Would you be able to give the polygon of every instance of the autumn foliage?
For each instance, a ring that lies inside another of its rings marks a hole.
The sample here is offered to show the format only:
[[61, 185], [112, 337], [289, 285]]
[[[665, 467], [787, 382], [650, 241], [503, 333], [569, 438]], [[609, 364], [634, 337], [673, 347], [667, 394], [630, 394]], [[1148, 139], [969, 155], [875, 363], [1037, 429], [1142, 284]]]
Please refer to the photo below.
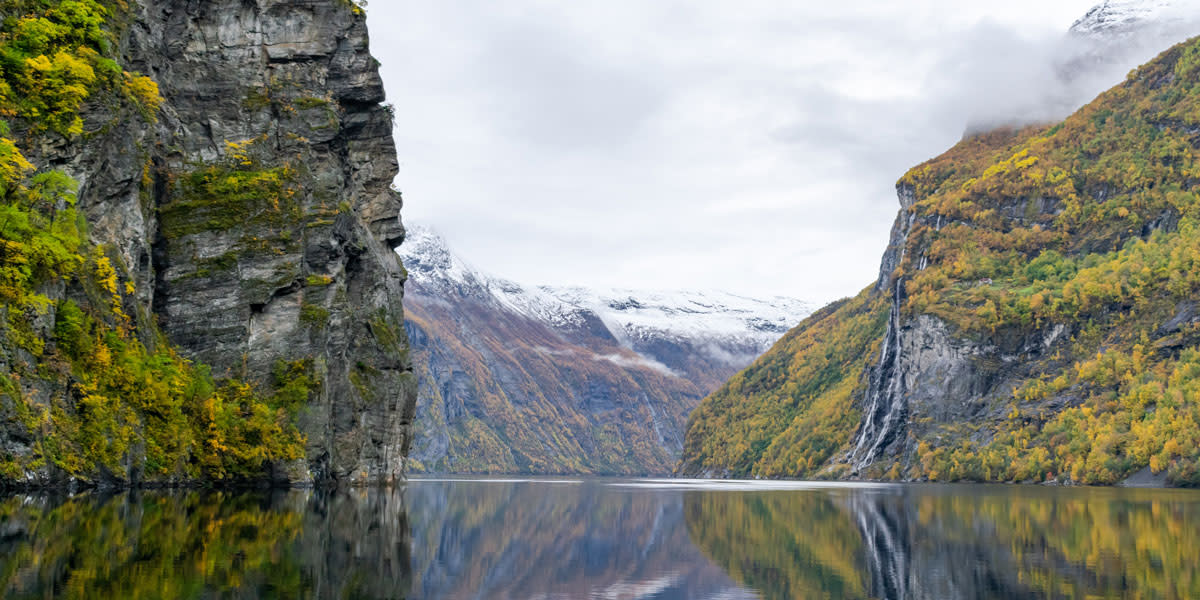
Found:
[[900, 217], [913, 223], [904, 244], [904, 259], [892, 275], [900, 282], [897, 293], [868, 292], [809, 319], [755, 364], [705, 401], [692, 418], [683, 471], [772, 476], [839, 476], [863, 400], [866, 368], [877, 356], [882, 327], [862, 324], [863, 309], [886, 299], [895, 314], [901, 324], [925, 315], [947, 324], [952, 335], [984, 348], [1008, 340], [1054, 340], [1047, 355], [1025, 359], [1023, 380], [989, 392], [989, 400], [1008, 404], [1002, 417], [984, 422], [927, 424], [908, 432], [906, 457], [865, 474], [885, 478], [992, 481], [1047, 481], [1112, 484], [1145, 467], [1179, 485], [1200, 485], [1200, 311], [1195, 300], [1200, 289], [1200, 111], [1200, 39], [1175, 46], [1060, 124], [996, 131], [965, 139], [945, 154], [909, 171], [898, 184], [914, 201]]

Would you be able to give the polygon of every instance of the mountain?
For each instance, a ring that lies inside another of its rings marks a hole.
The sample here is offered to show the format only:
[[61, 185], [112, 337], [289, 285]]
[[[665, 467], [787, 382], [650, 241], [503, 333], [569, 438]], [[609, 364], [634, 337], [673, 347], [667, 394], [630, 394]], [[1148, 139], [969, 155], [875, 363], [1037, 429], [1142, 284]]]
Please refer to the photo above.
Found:
[[604, 473], [646, 474], [670, 472], [678, 457], [687, 415], [703, 396], [770, 347], [780, 335], [809, 312], [808, 304], [787, 298], [761, 300], [714, 292], [647, 292], [624, 290], [595, 291], [576, 287], [528, 287], [480, 272], [456, 256], [442, 238], [428, 228], [413, 227], [399, 251], [409, 271], [406, 300], [407, 326], [420, 383], [411, 469], [447, 472]]
[[1071, 26], [1070, 32], [1073, 36], [1090, 38], [1107, 45], [1118, 43], [1148, 31], [1159, 33], [1177, 32], [1196, 23], [1200, 5], [1193, 0], [1107, 0], [1091, 9]]
[[1200, 418], [1200, 234], [1200, 38], [1175, 46], [1060, 123], [972, 135], [941, 156], [909, 171], [896, 186], [901, 206], [877, 281], [856, 296], [822, 309], [784, 337], [771, 351], [704, 401], [689, 421], [680, 473], [693, 474], [1116, 484], [1136, 475], [1140, 481], [1186, 485], [1200, 484], [1200, 441], [1195, 424]]
[[391, 122], [361, 7], [347, 0], [219, 1], [147, 0], [13, 0], [0, 9], [0, 342], [0, 486], [171, 485], [185, 482], [368, 483], [400, 479], [415, 399], [415, 381], [405, 357], [402, 302], [403, 268], [391, 250], [403, 237], [399, 197], [389, 188], [397, 169]]

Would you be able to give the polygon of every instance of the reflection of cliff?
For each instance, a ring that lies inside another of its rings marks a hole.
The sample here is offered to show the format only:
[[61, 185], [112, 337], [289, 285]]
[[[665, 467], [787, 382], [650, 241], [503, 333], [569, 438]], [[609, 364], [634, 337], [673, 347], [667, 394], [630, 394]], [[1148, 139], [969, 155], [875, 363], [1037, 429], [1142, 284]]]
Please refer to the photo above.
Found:
[[500, 483], [411, 481], [407, 497], [413, 513], [413, 597], [419, 598], [459, 599], [472, 598], [648, 598], [663, 600], [715, 597], [747, 598], [720, 569], [710, 563], [688, 540], [680, 494], [671, 492], [651, 493], [629, 491], [600, 484]]
[[43, 499], [12, 498], [0, 501], [0, 597], [21, 599], [54, 597], [100, 599], [185, 598], [404, 598], [409, 588], [409, 536], [402, 492], [364, 490], [349, 494], [292, 491], [268, 494], [180, 493], [143, 493], [104, 498], [87, 496], [60, 502]]
[[689, 493], [685, 498], [685, 514], [692, 541], [739, 582], [760, 591], [765, 599], [823, 597], [906, 599], [1072, 597], [1119, 598], [1129, 597], [1200, 598], [1200, 567], [1194, 564], [1200, 549], [1200, 498], [1180, 494], [1118, 490], [1022, 490], [952, 487], [796, 493]]

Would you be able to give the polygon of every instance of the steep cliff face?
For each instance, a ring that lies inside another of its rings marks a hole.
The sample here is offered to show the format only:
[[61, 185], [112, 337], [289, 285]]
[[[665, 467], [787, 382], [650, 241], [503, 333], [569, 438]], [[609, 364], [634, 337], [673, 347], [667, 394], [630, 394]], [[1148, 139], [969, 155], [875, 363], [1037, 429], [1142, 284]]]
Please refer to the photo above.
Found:
[[421, 378], [413, 454], [413, 469], [444, 472], [484, 472], [661, 474], [671, 471], [681, 449], [686, 416], [707, 392], [763, 352], [790, 323], [807, 313], [807, 304], [789, 299], [758, 301], [717, 293], [598, 292], [576, 288], [532, 288], [481, 273], [455, 256], [442, 238], [427, 229], [415, 228], [400, 251], [411, 272], [406, 307], [415, 365]]
[[[321, 389], [310, 399], [300, 427], [308, 438], [307, 464], [312, 477], [372, 481], [396, 479], [407, 449], [414, 385], [406, 364], [401, 309], [403, 272], [392, 248], [403, 240], [399, 197], [389, 188], [397, 169], [390, 117], [374, 59], [369, 54], [365, 19], [345, 2], [171, 2], [146, 17], [151, 34], [141, 49], [167, 100], [156, 150], [152, 152], [159, 222], [154, 237], [154, 311], [169, 338], [220, 374], [268, 373], [277, 360], [311, 360]], [[283, 189], [278, 198], [230, 197], [241, 191], [221, 188], [222, 164], [233, 160], [281, 177]]]
[[[1194, 39], [1169, 50], [1063, 122], [1053, 126], [994, 132], [966, 139], [945, 154], [911, 170], [898, 184], [901, 207], [878, 281], [857, 298], [818, 312], [771, 352], [708, 399], [697, 409], [689, 426], [682, 471], [727, 474], [1116, 483], [1143, 469], [1179, 486], [1197, 483], [1198, 440], [1191, 425], [1200, 416], [1199, 339], [1196, 334], [1197, 186], [1194, 168], [1199, 158], [1196, 74], [1200, 42]], [[869, 328], [859, 323], [872, 314]]]
[[[76, 109], [82, 131], [49, 130], [21, 111], [21, 72], [4, 71], [18, 109], [9, 112], [16, 145], [38, 173], [57, 171], [77, 181], [76, 205], [88, 223], [80, 254], [103, 256], [113, 272], [99, 282], [111, 300], [93, 293], [95, 274], [48, 276], [40, 286], [49, 306], [30, 333], [47, 341], [37, 352], [10, 351], [9, 370], [21, 391], [10, 393], [4, 455], [9, 476], [31, 483], [70, 477], [118, 481], [266, 475], [283, 481], [391, 481], [402, 475], [416, 384], [407, 362], [401, 303], [404, 272], [391, 249], [403, 239], [399, 197], [389, 187], [397, 169], [390, 120], [361, 9], [348, 1], [227, 1], [148, 0], [133, 3], [65, 2], [14, 7], [5, 51], [38, 60], [56, 49], [30, 47], [21, 29], [40, 20], [77, 30], [81, 9], [101, 24], [93, 42], [63, 42], [89, 71], [125, 70], [124, 79], [97, 77]], [[116, 384], [98, 376], [94, 340], [105, 341], [100, 358], [135, 353], [138, 366], [172, 364], [171, 373], [147, 376], [172, 387], [155, 400], [135, 401], [118, 393]], [[92, 437], [108, 451], [88, 456], [88, 443], [62, 425], [86, 419], [88, 390], [105, 399], [101, 407], [116, 423]], [[237, 465], [221, 464], [221, 447], [246, 458]], [[165, 450], [157, 438], [160, 417], [168, 437], [180, 438]], [[47, 436], [62, 442], [59, 455], [45, 451]], [[58, 364], [61, 376], [30, 378]], [[149, 100], [132, 102], [138, 91], [132, 72]], [[243, 428], [239, 420], [261, 424], [255, 432]], [[80, 311], [81, 327], [67, 318]], [[82, 452], [87, 460], [66, 460]]]

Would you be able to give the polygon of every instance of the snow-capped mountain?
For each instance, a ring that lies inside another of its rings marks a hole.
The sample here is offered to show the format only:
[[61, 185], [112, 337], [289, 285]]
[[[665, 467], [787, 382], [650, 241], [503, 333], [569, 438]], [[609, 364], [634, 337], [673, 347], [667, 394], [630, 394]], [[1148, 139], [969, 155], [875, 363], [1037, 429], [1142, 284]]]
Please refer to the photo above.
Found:
[[[1167, 48], [1200, 33], [1200, 0], [1107, 0], [1091, 9], [1070, 27], [1059, 63], [1059, 71], [1066, 85], [1072, 86], [1081, 98], [1088, 99], [1121, 81], [1131, 69], [1148, 61]], [[1078, 102], [1071, 106], [1072, 110], [1077, 107]]]
[[418, 409], [412, 453], [415, 471], [564, 473], [577, 472], [634, 474], [667, 473], [675, 465], [688, 415], [702, 398], [770, 347], [782, 335], [811, 312], [811, 304], [787, 298], [756, 299], [718, 292], [655, 292], [524, 285], [484, 273], [455, 255], [443, 238], [427, 228], [411, 227], [405, 243], [398, 251], [410, 274], [405, 296], [406, 322], [418, 375]]
[[[744, 366], [815, 309], [812, 303], [786, 297], [752, 298], [720, 291], [661, 291], [622, 289], [596, 289], [580, 287], [528, 286], [483, 273], [456, 255], [441, 236], [428, 227], [411, 226], [405, 243], [398, 251], [409, 272], [411, 288], [424, 295], [456, 294], [539, 320], [556, 327], [583, 327], [593, 318], [599, 319], [615, 339], [630, 349], [657, 339], [691, 341], [739, 366]], [[731, 356], [722, 346], [737, 348], [739, 352]]]
[[1107, 0], [1091, 9], [1081, 18], [1074, 23], [1070, 30], [1071, 35], [1094, 38], [1111, 39], [1131, 36], [1147, 29], [1156, 29], [1162, 31], [1180, 30], [1195, 24], [1200, 13], [1200, 2], [1193, 0]]

